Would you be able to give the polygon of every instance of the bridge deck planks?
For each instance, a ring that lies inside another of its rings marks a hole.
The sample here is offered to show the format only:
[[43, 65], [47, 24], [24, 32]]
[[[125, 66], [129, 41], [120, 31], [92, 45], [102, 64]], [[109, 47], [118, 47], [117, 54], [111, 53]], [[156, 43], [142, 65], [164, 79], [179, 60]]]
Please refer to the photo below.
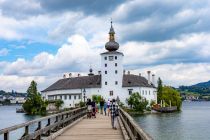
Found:
[[80, 122], [56, 138], [56, 140], [123, 140], [122, 132], [121, 131], [118, 124], [118, 128], [117, 130], [113, 130], [111, 126], [111, 121], [110, 117], [97, 114], [97, 118], [89, 119], [84, 119]]

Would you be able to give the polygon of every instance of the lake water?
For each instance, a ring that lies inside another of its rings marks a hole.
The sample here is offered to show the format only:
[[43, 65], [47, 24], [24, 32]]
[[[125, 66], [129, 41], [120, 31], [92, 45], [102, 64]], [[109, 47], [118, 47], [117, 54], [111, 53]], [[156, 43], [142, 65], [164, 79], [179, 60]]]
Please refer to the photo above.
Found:
[[[210, 140], [210, 102], [183, 102], [182, 111], [178, 113], [158, 114], [154, 114], [142, 115], [134, 118], [144, 130], [148, 133], [156, 140]], [[0, 129], [2, 129], [8, 127], [28, 121], [34, 119], [41, 117], [39, 116], [32, 116], [26, 115], [22, 113], [16, 113], [16, 108], [21, 107], [19, 106], [0, 106]], [[18, 139], [23, 133], [24, 131], [25, 130], [21, 129], [17, 131], [13, 131], [10, 135], [10, 140], [14, 140]], [[0, 136], [0, 140], [2, 140], [4, 136]], [[28, 129], [33, 129], [33, 127], [32, 127]]]
[[142, 115], [134, 118], [144, 130], [148, 133], [156, 140], [210, 140], [210, 102], [183, 102], [182, 109], [182, 111], [178, 113], [158, 114], [154, 114]]
[[[16, 106], [0, 106], [0, 129], [1, 129], [12, 126], [18, 124], [26, 122], [40, 117], [41, 116], [32, 116], [26, 115], [23, 113], [16, 113], [16, 108], [20, 108], [22, 107], [18, 105]], [[12, 131], [10, 135], [10, 139], [13, 140], [15, 140], [19, 138], [23, 135], [24, 131], [24, 129], [20, 129], [16, 131]], [[3, 136], [1, 134], [0, 136], [0, 140], [3, 140]], [[31, 130], [35, 128], [32, 127], [28, 129], [30, 129]]]

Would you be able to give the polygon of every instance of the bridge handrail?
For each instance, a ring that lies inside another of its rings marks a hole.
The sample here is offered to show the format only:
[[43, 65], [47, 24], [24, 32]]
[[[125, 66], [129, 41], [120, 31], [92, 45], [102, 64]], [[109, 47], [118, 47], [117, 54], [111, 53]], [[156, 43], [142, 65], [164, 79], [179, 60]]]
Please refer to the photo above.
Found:
[[[20, 128], [24, 128], [25, 126], [25, 132], [21, 139], [25, 139], [32, 138], [39, 136], [41, 137], [41, 133], [42, 134], [47, 131], [50, 133], [50, 132], [53, 127], [57, 127], [61, 125], [64, 125], [64, 123], [71, 123], [73, 119], [74, 120], [83, 116], [86, 114], [86, 107], [82, 107], [84, 108], [78, 108], [73, 110], [67, 111], [60, 113], [43, 117], [30, 121], [16, 125], [6, 128], [0, 130], [0, 135], [4, 134], [4, 140], [8, 140], [9, 138], [9, 132], [16, 130]], [[38, 127], [35, 131], [34, 133], [30, 133], [29, 135], [29, 126], [37, 123], [38, 123]], [[45, 120], [49, 121], [48, 122], [48, 123], [43, 129], [41, 126], [41, 122]], [[57, 120], [51, 124], [51, 122], [54, 117]], [[59, 117], [61, 117], [60, 119], [59, 121]]]
[[153, 138], [142, 129], [135, 121], [130, 115], [121, 108], [119, 108], [119, 116], [122, 121], [123, 124], [128, 134], [130, 139], [133, 140], [153, 140]]

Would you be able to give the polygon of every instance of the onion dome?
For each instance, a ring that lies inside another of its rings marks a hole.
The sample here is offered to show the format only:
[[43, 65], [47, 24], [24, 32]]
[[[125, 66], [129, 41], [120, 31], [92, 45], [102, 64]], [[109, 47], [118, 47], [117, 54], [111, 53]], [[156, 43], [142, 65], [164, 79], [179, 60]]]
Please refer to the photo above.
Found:
[[119, 45], [116, 41], [115, 43], [115, 34], [114, 29], [112, 25], [112, 20], [111, 23], [111, 27], [109, 33], [109, 43], [108, 41], [105, 45], [106, 50], [111, 51], [115, 51], [119, 49]]
[[93, 74], [93, 69], [91, 67], [89, 70], [89, 74], [87, 75], [91, 76], [95, 74]]

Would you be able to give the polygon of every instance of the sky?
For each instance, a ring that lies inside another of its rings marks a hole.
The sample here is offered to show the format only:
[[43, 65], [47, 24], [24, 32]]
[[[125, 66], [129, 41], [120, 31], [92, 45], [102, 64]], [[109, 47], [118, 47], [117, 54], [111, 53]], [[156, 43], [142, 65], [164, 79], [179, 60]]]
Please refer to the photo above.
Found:
[[180, 0], [102, 0], [27, 0], [18, 0], [18, 3], [13, 0], [0, 0], [0, 89], [7, 91], [16, 90], [14, 91], [25, 92], [31, 81], [34, 80], [38, 83], [38, 88], [40, 91], [46, 88], [57, 80], [62, 78], [64, 73], [68, 73], [72, 72], [75, 75], [79, 73], [86, 74], [91, 66], [96, 74], [100, 67], [100, 53], [105, 51], [104, 45], [108, 40], [108, 33], [110, 26], [110, 21], [112, 18], [116, 36], [116, 40], [120, 45], [119, 51], [124, 52], [124, 68], [134, 74], [140, 73], [146, 77], [146, 71], [150, 70], [156, 75], [156, 79], [160, 76], [164, 84], [177, 87], [181, 85], [189, 85], [210, 80], [210, 7], [210, 0], [203, 1], [195, 0], [186, 1]]

